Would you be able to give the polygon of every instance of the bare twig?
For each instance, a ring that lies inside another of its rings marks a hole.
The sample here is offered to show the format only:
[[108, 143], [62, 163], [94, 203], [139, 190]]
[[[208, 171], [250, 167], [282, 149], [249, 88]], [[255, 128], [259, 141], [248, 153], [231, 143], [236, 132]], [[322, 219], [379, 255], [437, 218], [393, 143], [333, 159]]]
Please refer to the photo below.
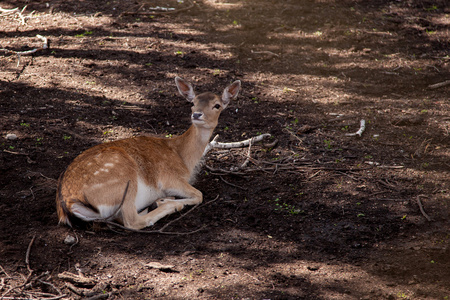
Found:
[[4, 150], [2, 151], [10, 154], [19, 155], [29, 156], [30, 155], [26, 153], [12, 152], [14, 151]]
[[263, 55], [267, 55], [265, 56], [269, 59], [275, 57], [279, 57], [281, 56], [273, 52], [269, 51], [253, 51], [252, 49], [251, 53], [256, 54]]
[[5, 9], [0, 7], [0, 11], [2, 14], [1, 13], [0, 17], [6, 16], [10, 14], [16, 13], [18, 11], [18, 7], [17, 7], [13, 9]]
[[423, 154], [425, 154], [430, 144], [431, 143], [428, 143], [432, 141], [431, 137], [430, 139], [425, 138], [418, 148], [413, 154], [419, 157], [421, 156], [421, 151], [423, 147]]
[[32, 245], [33, 245], [34, 241], [36, 237], [36, 235], [34, 235], [28, 246], [26, 253], [25, 261], [27, 268], [29, 272], [28, 278], [29, 277], [30, 277], [33, 271], [30, 267], [29, 259]]
[[446, 80], [446, 81], [434, 84], [428, 86], [428, 88], [433, 89], [435, 89], [440, 88], [445, 86], [450, 85], [450, 80]]
[[287, 132], [301, 143], [303, 143], [303, 140], [290, 130], [286, 128], [284, 128], [285, 132], [286, 130]]
[[33, 11], [26, 16], [23, 15], [23, 14], [27, 7], [27, 5], [25, 5], [19, 12], [19, 8], [17, 7], [13, 9], [4, 9], [0, 7], [0, 13], [1, 11], [0, 17], [3, 17], [11, 15], [17, 15], [17, 16], [20, 20], [20, 25], [25, 25], [25, 21], [27, 18], [31, 18], [31, 17], [35, 11]]
[[42, 47], [31, 49], [33, 50], [23, 51], [16, 51], [8, 49], [2, 48], [0, 50], [1, 51], [8, 53], [12, 53], [17, 55], [18, 57], [17, 68], [20, 64], [20, 60], [21, 56], [23, 56], [30, 55], [38, 51], [48, 49], [48, 40], [47, 38], [39, 34], [35, 36], [43, 41], [43, 43]]
[[353, 133], [347, 133], [346, 136], [355, 136], [357, 135], [361, 137], [363, 133], [365, 131], [366, 123], [366, 122], [363, 118], [360, 122], [360, 128], [357, 132]]
[[377, 166], [377, 168], [386, 169], [402, 169], [405, 167], [403, 166], [393, 166], [383, 165], [379, 165], [381, 166]]
[[149, 9], [156, 10], [165, 10], [163, 11], [141, 12], [138, 11], [143, 8], [144, 5], [141, 5], [138, 9], [138, 10], [134, 12], [130, 12], [130, 11], [122, 13], [120, 16], [129, 15], [163, 15], [174, 14], [189, 10], [194, 7], [194, 3], [193, 2], [189, 0], [190, 5], [186, 7], [178, 9], [174, 9], [158, 7], [151, 8]]
[[[38, 281], [41, 283], [47, 285], [53, 288], [58, 294], [58, 295], [62, 295], [63, 294], [61, 290], [51, 283], [41, 280]], [[54, 294], [53, 296], [55, 296]]]
[[420, 199], [420, 197], [426, 197], [423, 195], [418, 195], [416, 199], [420, 210], [423, 216], [424, 216], [430, 223], [431, 219], [426, 213], [424, 210], [422, 203]]
[[252, 140], [250, 140], [248, 148], [248, 152], [247, 157], [243, 164], [242, 163], [241, 168], [245, 168], [248, 164], [251, 158], [251, 152]]
[[4, 273], [7, 277], [7, 278], [11, 278], [11, 276], [6, 272], [4, 268], [0, 265], [0, 271]]
[[225, 183], [233, 187], [235, 187], [243, 190], [247, 190], [247, 188], [242, 187], [231, 183], [227, 181], [221, 176], [218, 177]]
[[313, 178], [318, 175], [318, 174], [322, 172], [322, 170], [320, 170], [318, 171], [306, 179], [309, 180]]

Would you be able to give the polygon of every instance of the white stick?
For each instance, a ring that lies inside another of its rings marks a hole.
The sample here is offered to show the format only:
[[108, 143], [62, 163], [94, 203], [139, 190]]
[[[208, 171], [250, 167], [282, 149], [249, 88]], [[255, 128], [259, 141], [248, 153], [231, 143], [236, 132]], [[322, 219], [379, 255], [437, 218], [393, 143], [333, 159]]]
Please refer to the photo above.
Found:
[[364, 131], [365, 131], [366, 123], [364, 119], [363, 118], [360, 122], [360, 129], [355, 133], [349, 133], [345, 135], [348, 136], [355, 136], [357, 135], [361, 137]]
[[4, 51], [8, 53], [13, 53], [17, 55], [18, 57], [17, 68], [20, 64], [20, 59], [22, 55], [29, 55], [41, 50], [47, 49], [48, 47], [48, 42], [47, 38], [39, 34], [35, 36], [43, 41], [43, 46], [39, 48], [31, 49], [33, 50], [23, 51], [15, 51], [7, 49], [2, 48], [0, 51]]
[[212, 141], [208, 144], [204, 152], [205, 155], [208, 152], [213, 148], [218, 148], [222, 149], [229, 148], [239, 148], [248, 146], [257, 142], [261, 141], [265, 138], [271, 136], [271, 134], [265, 133], [267, 134], [262, 134], [243, 141], [226, 143], [217, 142], [218, 135], [216, 135]]

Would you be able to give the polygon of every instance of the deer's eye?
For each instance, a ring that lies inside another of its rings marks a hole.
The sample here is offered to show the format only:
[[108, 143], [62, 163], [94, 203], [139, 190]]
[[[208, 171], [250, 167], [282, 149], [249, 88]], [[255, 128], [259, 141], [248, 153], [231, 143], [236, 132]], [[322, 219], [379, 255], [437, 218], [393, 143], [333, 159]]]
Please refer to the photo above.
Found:
[[221, 105], [220, 107], [220, 104], [217, 104], [213, 107], [216, 109], [220, 109]]

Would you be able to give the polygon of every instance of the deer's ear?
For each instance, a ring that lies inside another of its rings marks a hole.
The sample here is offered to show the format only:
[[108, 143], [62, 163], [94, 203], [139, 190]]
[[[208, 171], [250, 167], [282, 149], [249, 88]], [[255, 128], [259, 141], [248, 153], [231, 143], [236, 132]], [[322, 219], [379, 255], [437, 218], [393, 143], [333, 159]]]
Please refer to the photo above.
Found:
[[187, 82], [181, 78], [177, 76], [175, 79], [175, 82], [177, 87], [180, 94], [184, 97], [190, 102], [192, 102], [195, 97], [195, 94], [193, 88], [190, 83]]
[[224, 108], [228, 105], [231, 100], [236, 98], [237, 97], [241, 86], [241, 81], [239, 80], [235, 80], [230, 86], [226, 87], [222, 95], [222, 99], [224, 106]]

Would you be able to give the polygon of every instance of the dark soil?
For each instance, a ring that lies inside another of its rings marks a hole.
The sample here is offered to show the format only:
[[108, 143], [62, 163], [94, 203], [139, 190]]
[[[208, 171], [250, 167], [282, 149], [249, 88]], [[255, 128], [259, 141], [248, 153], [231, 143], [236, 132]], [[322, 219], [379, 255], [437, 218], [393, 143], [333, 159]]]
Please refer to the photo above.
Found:
[[[0, 8], [19, 8], [18, 13], [0, 16], [0, 47], [12, 51], [0, 51], [0, 297], [23, 299], [76, 298], [116, 299], [450, 299], [450, 146], [450, 84], [435, 88], [429, 86], [450, 80], [450, 8], [446, 0], [426, 1], [195, 0], [135, 1], [3, 1]], [[216, 130], [223, 142], [237, 141], [268, 132], [279, 142], [273, 149], [260, 144], [252, 146], [250, 163], [240, 170], [249, 149], [217, 150], [209, 152], [195, 186], [204, 193], [204, 203], [182, 218], [177, 213], [162, 220], [150, 230], [158, 229], [175, 219], [166, 230], [177, 234], [132, 233], [98, 224], [87, 224], [85, 228], [58, 226], [54, 202], [57, 177], [80, 152], [96, 144], [142, 134], [182, 134], [189, 126], [189, 104], [177, 94], [174, 77], [181, 76], [194, 84], [197, 91], [220, 91], [236, 78], [243, 82], [241, 95], [222, 115]], [[49, 38], [50, 48], [19, 58], [13, 51], [25, 51], [43, 46], [37, 34]], [[346, 136], [359, 130], [361, 118], [367, 121], [363, 136]], [[151, 13], [155, 6], [174, 7], [176, 11]], [[149, 266], [155, 261], [166, 266], [159, 268]], [[63, 242], [69, 236], [76, 239], [71, 244]], [[66, 279], [67, 272], [74, 274], [74, 279]], [[203, 228], [198, 233], [180, 234]]]

